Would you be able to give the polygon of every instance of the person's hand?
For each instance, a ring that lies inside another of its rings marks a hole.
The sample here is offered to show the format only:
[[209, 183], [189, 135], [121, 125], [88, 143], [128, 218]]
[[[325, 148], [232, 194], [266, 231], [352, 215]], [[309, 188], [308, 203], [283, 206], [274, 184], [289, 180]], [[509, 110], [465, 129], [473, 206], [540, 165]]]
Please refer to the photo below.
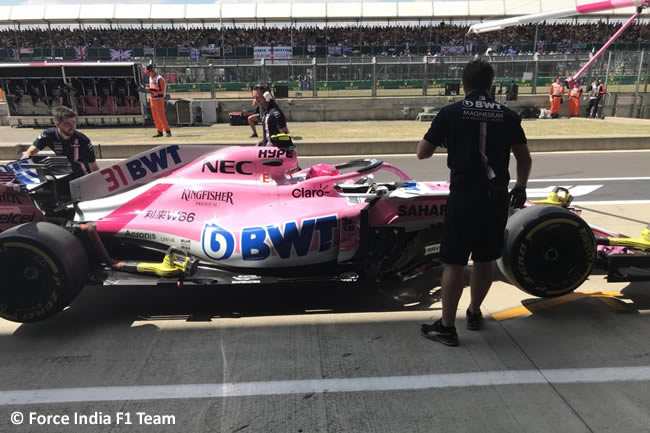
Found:
[[509, 194], [509, 199], [510, 207], [517, 208], [523, 208], [527, 200], [526, 187], [516, 184], [512, 189]]

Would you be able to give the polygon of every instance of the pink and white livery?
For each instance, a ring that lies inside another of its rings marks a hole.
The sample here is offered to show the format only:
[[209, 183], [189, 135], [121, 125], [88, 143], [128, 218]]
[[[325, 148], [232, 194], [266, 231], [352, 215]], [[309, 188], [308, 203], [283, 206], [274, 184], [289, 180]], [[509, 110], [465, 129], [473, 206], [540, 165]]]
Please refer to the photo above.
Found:
[[[294, 147], [224, 147], [167, 145], [153, 149], [73, 181], [65, 157], [44, 157], [0, 167], [4, 177], [0, 199], [0, 268], [0, 317], [23, 322], [42, 320], [64, 309], [89, 280], [107, 285], [123, 284], [224, 285], [240, 284], [303, 283], [307, 281], [335, 281], [347, 283], [382, 282], [399, 286], [439, 266], [440, 242], [448, 192], [448, 183], [416, 182], [400, 169], [377, 159], [359, 159], [336, 165], [318, 164], [301, 170]], [[511, 216], [501, 269], [511, 283], [536, 296], [557, 296], [574, 290], [587, 278], [597, 258], [611, 255], [597, 249], [595, 234], [614, 246], [618, 234], [590, 228], [576, 213], [559, 206], [530, 205]], [[641, 241], [625, 248], [643, 250]], [[627, 277], [618, 271], [617, 278]]]

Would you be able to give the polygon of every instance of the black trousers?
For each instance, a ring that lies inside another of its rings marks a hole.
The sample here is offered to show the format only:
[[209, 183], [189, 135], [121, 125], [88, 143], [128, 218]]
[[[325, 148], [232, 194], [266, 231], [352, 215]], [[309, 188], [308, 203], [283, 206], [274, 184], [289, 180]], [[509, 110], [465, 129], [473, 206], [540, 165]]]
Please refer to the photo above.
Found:
[[585, 117], [589, 118], [590, 117], [594, 118], [597, 116], [598, 112], [599, 98], [594, 98], [596, 99], [590, 99], [588, 105], [586, 109]]

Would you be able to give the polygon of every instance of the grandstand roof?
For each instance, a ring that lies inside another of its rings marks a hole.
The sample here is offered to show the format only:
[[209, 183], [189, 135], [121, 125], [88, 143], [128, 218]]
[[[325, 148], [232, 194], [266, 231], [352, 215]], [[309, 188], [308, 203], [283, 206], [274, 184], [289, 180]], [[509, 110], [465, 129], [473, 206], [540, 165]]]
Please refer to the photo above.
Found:
[[[331, 2], [309, 3], [294, 2], [280, 3], [221, 3], [199, 4], [109, 4], [63, 4], [0, 6], [0, 24], [93, 23], [164, 23], [177, 22], [200, 23], [303, 22], [382, 21], [445, 20], [452, 19], [487, 20], [566, 9], [581, 4], [593, 2], [593, 0], [457, 0], [453, 1], [433, 0], [432, 1], [392, 2]], [[598, 17], [628, 17], [634, 13], [634, 8], [623, 8], [592, 14]]]

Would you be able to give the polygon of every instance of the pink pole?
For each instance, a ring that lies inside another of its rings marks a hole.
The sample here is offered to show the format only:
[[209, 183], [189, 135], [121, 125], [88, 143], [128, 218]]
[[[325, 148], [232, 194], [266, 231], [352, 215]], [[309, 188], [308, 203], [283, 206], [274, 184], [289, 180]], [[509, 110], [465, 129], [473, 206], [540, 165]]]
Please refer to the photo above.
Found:
[[647, 0], [638, 1], [632, 0], [605, 0], [599, 2], [580, 5], [576, 6], [576, 11], [581, 14], [597, 12], [598, 11], [614, 9], [625, 7], [644, 6], [649, 6], [650, 2]]
[[626, 28], [630, 26], [639, 15], [641, 11], [637, 11], [634, 15], [629, 18], [625, 23], [605, 44], [575, 75], [574, 76], [566, 79], [565, 82], [568, 88], [572, 88], [575, 81], [581, 76], [584, 71], [592, 65], [603, 52], [624, 32]]

